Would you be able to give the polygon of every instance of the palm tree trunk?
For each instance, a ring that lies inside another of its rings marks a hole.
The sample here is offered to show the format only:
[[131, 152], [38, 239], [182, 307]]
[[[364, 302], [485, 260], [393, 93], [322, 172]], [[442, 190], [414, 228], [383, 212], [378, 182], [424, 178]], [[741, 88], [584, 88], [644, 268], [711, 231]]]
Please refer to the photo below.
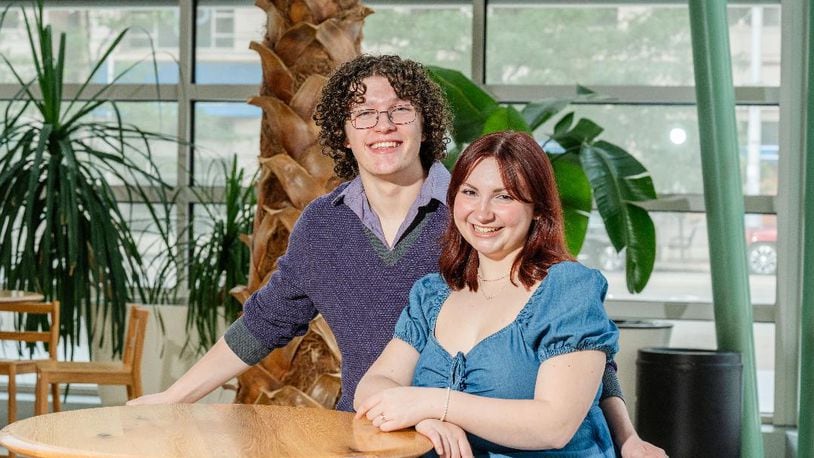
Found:
[[[252, 42], [250, 46], [261, 57], [263, 78], [260, 94], [248, 102], [263, 109], [260, 143], [260, 178], [257, 184], [258, 204], [255, 216], [253, 234], [246, 240], [252, 251], [248, 285], [234, 288], [231, 293], [242, 302], [267, 282], [276, 265], [277, 258], [285, 252], [290, 231], [303, 208], [315, 198], [333, 189], [339, 182], [333, 173], [333, 161], [321, 153], [312, 114], [327, 76], [339, 65], [357, 56], [360, 51], [364, 18], [372, 12], [357, 0], [256, 0], [256, 5], [267, 14], [267, 31], [262, 43]], [[339, 373], [340, 355], [334, 336], [320, 316], [311, 323], [306, 335], [273, 352], [264, 360], [239, 377], [239, 385], [236, 402], [319, 406], [333, 408], [339, 397]]]

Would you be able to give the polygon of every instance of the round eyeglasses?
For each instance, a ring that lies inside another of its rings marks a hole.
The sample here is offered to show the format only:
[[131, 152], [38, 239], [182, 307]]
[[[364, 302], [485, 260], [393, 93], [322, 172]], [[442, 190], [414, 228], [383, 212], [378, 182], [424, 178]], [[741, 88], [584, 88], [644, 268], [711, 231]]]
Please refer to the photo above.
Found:
[[415, 121], [416, 117], [416, 109], [410, 105], [399, 105], [391, 108], [385, 111], [379, 111], [371, 109], [363, 109], [351, 113], [350, 120], [353, 127], [357, 129], [369, 129], [374, 127], [378, 124], [380, 114], [385, 113], [392, 124], [399, 125], [409, 124]]

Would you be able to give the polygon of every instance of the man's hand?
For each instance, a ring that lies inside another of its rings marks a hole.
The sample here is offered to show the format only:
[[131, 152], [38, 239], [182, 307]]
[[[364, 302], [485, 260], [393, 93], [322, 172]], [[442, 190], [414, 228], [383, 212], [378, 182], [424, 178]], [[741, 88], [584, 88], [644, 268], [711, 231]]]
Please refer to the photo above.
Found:
[[465, 431], [456, 425], [435, 419], [424, 419], [415, 426], [416, 431], [430, 439], [436, 452], [440, 457], [447, 458], [465, 458], [472, 457], [473, 453], [467, 438]]
[[624, 443], [621, 448], [621, 452], [622, 458], [667, 458], [666, 452], [662, 449], [650, 443], [643, 440], [637, 435], [633, 434]]
[[172, 399], [166, 392], [159, 392], [159, 393], [143, 395], [143, 396], [127, 401], [126, 406], [146, 405], [165, 404], [170, 404], [178, 402]]

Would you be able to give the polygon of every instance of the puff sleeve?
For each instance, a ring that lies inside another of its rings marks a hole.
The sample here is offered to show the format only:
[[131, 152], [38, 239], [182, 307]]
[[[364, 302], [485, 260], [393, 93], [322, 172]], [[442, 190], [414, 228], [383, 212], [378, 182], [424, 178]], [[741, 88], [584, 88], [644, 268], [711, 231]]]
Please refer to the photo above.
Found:
[[603, 351], [610, 362], [618, 349], [618, 329], [606, 314], [603, 303], [607, 288], [607, 282], [601, 273], [575, 262], [561, 262], [551, 267], [546, 278], [532, 297], [530, 307], [525, 310], [526, 331], [525, 336], [527, 345], [536, 352], [540, 362], [556, 356], [576, 351], [593, 350]]
[[432, 331], [437, 313], [432, 313], [438, 309], [443, 298], [441, 292], [445, 284], [439, 274], [430, 274], [421, 278], [414, 283], [409, 294], [409, 304], [402, 312], [395, 326], [394, 337], [404, 341], [411, 345], [420, 353], [426, 344], [428, 337]]

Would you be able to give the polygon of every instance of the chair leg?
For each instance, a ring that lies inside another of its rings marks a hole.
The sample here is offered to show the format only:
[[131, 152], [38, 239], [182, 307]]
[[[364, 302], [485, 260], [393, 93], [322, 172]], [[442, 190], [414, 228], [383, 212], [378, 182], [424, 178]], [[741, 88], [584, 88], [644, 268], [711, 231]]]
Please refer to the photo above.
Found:
[[47, 387], [48, 383], [47, 378], [42, 372], [38, 372], [37, 377], [35, 400], [35, 415], [41, 415], [47, 413], [48, 409], [48, 396]]
[[127, 384], [126, 387], [127, 399], [130, 400], [134, 399], [134, 389], [133, 385], [129, 384]]
[[134, 396], [133, 398], [142, 397], [143, 393], [142, 381], [139, 374], [139, 376], [135, 377], [134, 378], [133, 382]]
[[[12, 365], [9, 367], [8, 382], [8, 423], [9, 425], [16, 421], [16, 412], [17, 408], [16, 397], [16, 367]], [[8, 458], [16, 458], [17, 456], [15, 453], [9, 450], [8, 453]]]
[[9, 366], [8, 375], [8, 387], [7, 391], [8, 395], [8, 424], [12, 424], [16, 419], [16, 411], [17, 407], [16, 398], [16, 368], [13, 364]]
[[59, 388], [59, 384], [53, 383], [51, 386], [53, 402], [53, 412], [61, 412], [61, 402]]

